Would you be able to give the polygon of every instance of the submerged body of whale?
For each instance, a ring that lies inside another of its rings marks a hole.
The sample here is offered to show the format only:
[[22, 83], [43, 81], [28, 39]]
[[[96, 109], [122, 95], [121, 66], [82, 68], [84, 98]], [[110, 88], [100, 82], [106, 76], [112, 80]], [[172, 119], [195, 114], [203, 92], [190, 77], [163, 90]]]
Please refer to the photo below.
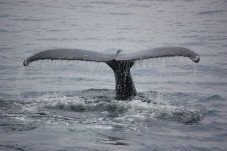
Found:
[[53, 49], [42, 51], [28, 58], [23, 62], [24, 66], [28, 66], [30, 62], [47, 59], [54, 60], [79, 60], [86, 61], [103, 62], [107, 64], [114, 71], [116, 83], [116, 99], [121, 100], [125, 100], [131, 98], [137, 94], [135, 86], [133, 80], [131, 76], [130, 69], [134, 64], [136, 60], [140, 60], [145, 59], [163, 57], [168, 57], [179, 56], [188, 57], [197, 63], [200, 59], [199, 55], [193, 51], [186, 48], [180, 47], [162, 47], [158, 48], [152, 49], [130, 53], [122, 53], [120, 49], [114, 54], [108, 54], [92, 51], [77, 49]]

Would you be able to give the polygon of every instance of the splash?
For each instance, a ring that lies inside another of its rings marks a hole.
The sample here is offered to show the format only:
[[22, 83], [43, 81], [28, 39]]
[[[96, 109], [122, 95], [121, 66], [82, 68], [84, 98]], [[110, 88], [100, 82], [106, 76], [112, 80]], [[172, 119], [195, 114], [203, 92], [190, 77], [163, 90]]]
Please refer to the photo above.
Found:
[[[185, 124], [191, 124], [196, 123], [202, 120], [204, 116], [200, 111], [193, 108], [187, 108], [183, 106], [179, 105], [174, 105], [160, 97], [156, 97], [157, 93], [153, 93], [153, 99], [149, 100], [146, 96], [146, 94], [141, 94], [135, 99], [131, 101], [119, 101], [107, 96], [99, 97], [95, 96], [95, 93], [101, 93], [96, 90], [90, 90], [94, 97], [90, 96], [44, 96], [36, 98], [31, 98], [23, 101], [23, 112], [32, 113], [46, 113], [42, 116], [50, 116], [54, 119], [66, 122], [75, 123], [81, 122], [85, 124], [92, 124], [91, 127], [97, 127], [94, 125], [100, 125], [104, 128], [113, 127], [123, 127], [132, 128], [132, 123], [136, 128], [140, 123], [144, 123], [146, 126], [146, 121], [155, 120], [165, 120], [177, 122]], [[57, 115], [55, 117], [51, 116], [53, 112]]]

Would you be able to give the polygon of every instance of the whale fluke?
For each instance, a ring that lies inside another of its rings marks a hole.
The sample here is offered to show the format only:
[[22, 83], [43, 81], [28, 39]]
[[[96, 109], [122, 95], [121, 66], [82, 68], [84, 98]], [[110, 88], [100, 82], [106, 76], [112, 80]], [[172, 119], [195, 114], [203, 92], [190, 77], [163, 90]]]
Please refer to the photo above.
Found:
[[114, 71], [116, 83], [116, 99], [121, 100], [129, 99], [137, 94], [135, 86], [132, 78], [130, 72], [130, 68], [134, 65], [135, 61], [140, 60], [152, 58], [167, 57], [181, 56], [190, 58], [193, 61], [197, 63], [200, 61], [200, 56], [192, 50], [182, 47], [161, 47], [157, 48], [151, 49], [129, 53], [123, 53], [120, 49], [114, 54], [107, 54], [99, 52], [85, 50], [77, 49], [51, 49], [39, 52], [27, 58], [23, 63], [24, 66], [28, 66], [31, 62], [41, 60], [47, 59], [54, 60], [79, 60], [86, 61], [103, 62], [107, 64]]
[[194, 62], [198, 63], [200, 59], [199, 55], [193, 51], [192, 51], [189, 49], [182, 47], [158, 47], [160, 48], [155, 48], [141, 51], [129, 53], [121, 53], [121, 55], [118, 55], [116, 59], [115, 60], [123, 61], [124, 60], [139, 60], [152, 58], [165, 57], [170, 57], [179, 56], [188, 57], [194, 61]]
[[112, 60], [113, 56], [98, 52], [85, 50], [77, 49], [51, 49], [43, 51], [37, 53], [33, 55], [28, 58], [23, 62], [24, 66], [28, 66], [30, 63], [34, 61], [47, 59], [52, 60], [79, 60], [88, 61], [103, 62]]

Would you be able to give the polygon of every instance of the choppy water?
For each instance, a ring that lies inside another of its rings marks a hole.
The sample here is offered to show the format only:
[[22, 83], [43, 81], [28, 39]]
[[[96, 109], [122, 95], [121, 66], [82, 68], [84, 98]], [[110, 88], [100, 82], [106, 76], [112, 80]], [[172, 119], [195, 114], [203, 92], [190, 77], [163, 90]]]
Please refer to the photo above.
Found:
[[[227, 0], [200, 0], [196, 1], [172, 0], [140, 0], [136, 1], [119, 0], [115, 1], [95, 0], [78, 1], [68, 0], [61, 1], [43, 0], [39, 1], [19, 0], [12, 1], [0, 0], [0, 121], [0, 150], [8, 151], [15, 150], [43, 151], [50, 150], [78, 150], [82, 151], [93, 150], [132, 150], [141, 151], [188, 150], [212, 151], [227, 150], [227, 63]], [[133, 78], [139, 95], [133, 101], [114, 101], [114, 75], [109, 67], [105, 64], [70, 61], [49, 61], [35, 62], [27, 67], [23, 67], [22, 63], [25, 58], [41, 50], [53, 48], [77, 48], [109, 53], [121, 49], [126, 52], [142, 50], [162, 46], [182, 46], [190, 48], [201, 55], [201, 61], [197, 64], [186, 58], [153, 59], [148, 61], [138, 62], [132, 69]]]

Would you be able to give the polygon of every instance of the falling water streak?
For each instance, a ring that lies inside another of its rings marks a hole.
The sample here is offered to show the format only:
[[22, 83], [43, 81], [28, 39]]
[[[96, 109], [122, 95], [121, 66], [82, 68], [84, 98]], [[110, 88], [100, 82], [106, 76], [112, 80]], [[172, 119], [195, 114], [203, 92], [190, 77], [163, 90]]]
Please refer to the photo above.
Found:
[[[191, 80], [191, 84], [192, 92], [196, 91], [195, 90], [196, 86], [195, 85], [197, 77], [197, 64], [194, 64], [193, 67], [193, 76], [192, 74], [193, 78], [192, 79], [194, 80]], [[195, 91], [193, 91], [193, 90], [194, 90]]]
[[[53, 73], [59, 71], [60, 69], [60, 65], [59, 67], [58, 63], [62, 63], [55, 60], [53, 62], [53, 67], [52, 67], [48, 65], [48, 71], [53, 72]], [[55, 85], [55, 87], [58, 87], [54, 89], [56, 90], [55, 91], [54, 93], [58, 93], [57, 92], [57, 89], [61, 88], [59, 87], [63, 85], [60, 83], [61, 82], [57, 80], [56, 82], [57, 82]], [[62, 96], [61, 93], [63, 92], [61, 91], [59, 92], [58, 92], [60, 95], [61, 96]], [[44, 72], [46, 72], [45, 70]], [[55, 78], [57, 78], [56, 76]]]
[[24, 75], [25, 68], [24, 67], [20, 67], [19, 70], [18, 74], [17, 75], [17, 80], [18, 78], [17, 82], [16, 82], [18, 87], [16, 88], [17, 94], [16, 98], [17, 96], [17, 99], [21, 100], [21, 94], [23, 86], [23, 83], [25, 83], [24, 78], [25, 80]]
[[[159, 73], [159, 77], [158, 82], [157, 82], [159, 86], [162, 84], [163, 80], [163, 71], [165, 64], [163, 63], [163, 59], [162, 58], [158, 58], [158, 62], [161, 62], [157, 64], [159, 65], [159, 70], [160, 71]], [[161, 102], [161, 99], [160, 96], [161, 98], [160, 93], [161, 93], [160, 90], [157, 94], [157, 102]]]

